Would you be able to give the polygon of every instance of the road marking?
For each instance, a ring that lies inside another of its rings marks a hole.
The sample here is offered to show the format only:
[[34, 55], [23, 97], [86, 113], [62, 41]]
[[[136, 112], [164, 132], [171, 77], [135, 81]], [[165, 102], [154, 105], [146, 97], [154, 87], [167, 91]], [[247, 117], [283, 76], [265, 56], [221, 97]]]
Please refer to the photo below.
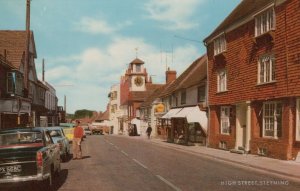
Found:
[[135, 159], [132, 160], [134, 161], [141, 166], [146, 169], [148, 169], [147, 166], [143, 165], [142, 163]]
[[124, 155], [129, 156], [125, 151], [121, 151]]
[[119, 149], [119, 147], [117, 146], [114, 147], [117, 149]]
[[115, 145], [113, 143], [109, 143], [113, 146]]
[[181, 189], [177, 187], [173, 184], [159, 175], [156, 175], [159, 179], [171, 187], [176, 191], [181, 191]]

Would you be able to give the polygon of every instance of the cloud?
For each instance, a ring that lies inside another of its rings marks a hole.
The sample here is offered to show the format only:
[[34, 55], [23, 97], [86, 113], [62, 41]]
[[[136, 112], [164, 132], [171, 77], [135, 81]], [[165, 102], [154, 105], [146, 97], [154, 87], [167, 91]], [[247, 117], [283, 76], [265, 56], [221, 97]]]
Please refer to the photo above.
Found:
[[185, 30], [193, 28], [198, 26], [199, 25], [191, 20], [191, 16], [195, 13], [196, 9], [196, 8], [199, 4], [205, 2], [202, 0], [150, 0], [145, 6], [145, 8], [149, 15], [146, 17], [163, 23], [163, 28], [169, 30]]
[[[98, 110], [105, 109], [108, 102], [107, 95], [112, 85], [120, 82], [121, 75], [124, 75], [129, 64], [136, 56], [135, 48], [138, 47], [138, 57], [144, 61], [149, 75], [153, 75], [153, 83], [164, 83], [166, 66], [165, 59], [161, 60], [162, 55], [160, 51], [160, 48], [149, 44], [140, 38], [119, 37], [112, 39], [111, 43], [105, 47], [92, 47], [88, 48], [76, 55], [72, 55], [62, 58], [52, 58], [51, 60], [61, 61], [61, 64], [57, 67], [51, 68], [46, 71], [46, 79], [52, 84], [57, 85], [56, 89], [59, 95], [63, 97], [62, 90], [69, 98], [69, 103], [75, 103], [70, 107], [68, 112], [73, 112], [78, 109], [88, 108], [99, 108]], [[185, 45], [187, 46], [174, 47], [173, 56], [173, 62], [171, 62], [172, 58], [172, 54], [168, 53], [168, 65], [172, 69], [177, 69], [178, 75], [190, 65], [196, 58], [200, 56], [195, 46], [191, 45]], [[70, 84], [74, 85], [70, 87], [65, 87], [60, 85], [68, 85]], [[60, 103], [64, 98], [60, 97]]]
[[75, 23], [75, 30], [91, 34], [110, 34], [119, 30], [120, 30], [125, 27], [128, 26], [132, 25], [131, 21], [125, 21], [121, 23], [118, 23], [114, 25], [110, 25], [104, 20], [97, 19], [89, 17], [82, 17], [79, 22]]

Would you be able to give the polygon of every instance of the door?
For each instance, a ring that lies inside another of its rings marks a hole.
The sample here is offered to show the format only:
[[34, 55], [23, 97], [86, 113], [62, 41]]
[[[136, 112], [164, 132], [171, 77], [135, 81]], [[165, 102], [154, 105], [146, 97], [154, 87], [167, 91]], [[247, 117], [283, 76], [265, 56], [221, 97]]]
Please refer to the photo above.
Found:
[[247, 105], [245, 104], [240, 104], [236, 106], [236, 142], [235, 149], [244, 150], [246, 145], [246, 135], [247, 117]]

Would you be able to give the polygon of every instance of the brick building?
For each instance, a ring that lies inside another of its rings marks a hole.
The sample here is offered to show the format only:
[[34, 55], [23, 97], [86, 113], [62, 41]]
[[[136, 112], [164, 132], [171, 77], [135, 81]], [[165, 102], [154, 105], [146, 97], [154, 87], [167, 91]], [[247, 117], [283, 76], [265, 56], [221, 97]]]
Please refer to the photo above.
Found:
[[119, 121], [124, 124], [120, 125], [125, 132], [127, 131], [131, 122], [135, 118], [140, 117], [139, 109], [141, 105], [145, 100], [147, 96], [151, 94], [155, 89], [161, 86], [160, 84], [153, 84], [151, 78], [148, 74], [144, 65], [144, 61], [137, 58], [130, 63], [126, 71], [124, 76], [121, 76], [120, 87], [120, 116]]
[[300, 32], [300, 8], [300, 0], [243, 0], [230, 14], [204, 41], [207, 47], [208, 63], [209, 105], [210, 113], [209, 122], [210, 126], [209, 133], [209, 146], [239, 152], [246, 152], [281, 159], [290, 160], [296, 157], [300, 149]]

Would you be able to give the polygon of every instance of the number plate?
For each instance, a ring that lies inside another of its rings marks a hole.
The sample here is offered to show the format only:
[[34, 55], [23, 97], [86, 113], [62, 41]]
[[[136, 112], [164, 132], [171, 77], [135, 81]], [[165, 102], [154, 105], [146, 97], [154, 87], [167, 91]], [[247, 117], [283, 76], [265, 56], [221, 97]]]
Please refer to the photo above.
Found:
[[22, 170], [21, 165], [14, 165], [12, 166], [0, 167], [0, 173], [10, 173], [21, 172]]

